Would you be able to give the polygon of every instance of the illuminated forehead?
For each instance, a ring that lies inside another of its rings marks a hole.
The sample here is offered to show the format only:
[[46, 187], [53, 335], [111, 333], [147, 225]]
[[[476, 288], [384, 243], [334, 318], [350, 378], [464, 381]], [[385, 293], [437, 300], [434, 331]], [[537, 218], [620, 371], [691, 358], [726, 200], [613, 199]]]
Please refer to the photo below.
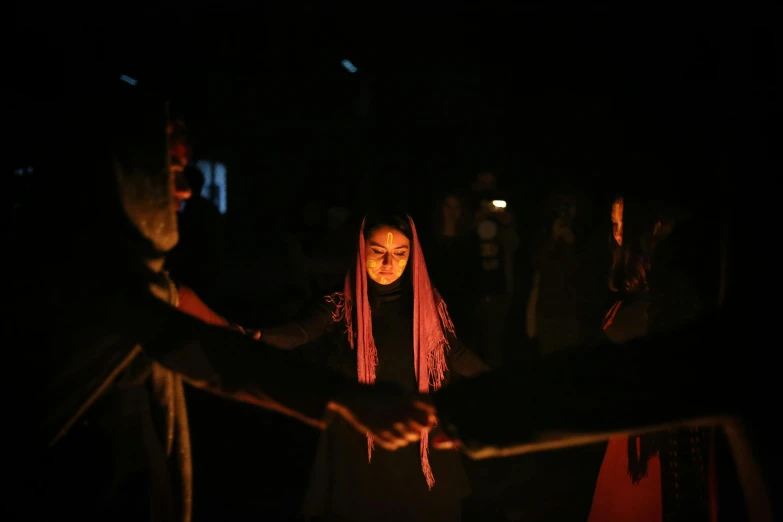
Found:
[[382, 226], [373, 230], [370, 235], [366, 238], [366, 242], [372, 246], [393, 250], [404, 248], [410, 248], [410, 241], [400, 230], [387, 226]]

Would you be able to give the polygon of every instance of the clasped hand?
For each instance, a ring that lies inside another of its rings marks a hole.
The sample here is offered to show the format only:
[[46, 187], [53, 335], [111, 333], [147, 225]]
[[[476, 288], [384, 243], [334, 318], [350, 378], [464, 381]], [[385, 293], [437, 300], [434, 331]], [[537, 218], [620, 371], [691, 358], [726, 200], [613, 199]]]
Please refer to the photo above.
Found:
[[329, 410], [341, 416], [360, 432], [369, 434], [383, 449], [394, 450], [419, 440], [422, 432], [435, 426], [437, 420], [434, 406], [430, 404], [427, 398], [404, 392], [400, 387], [389, 383], [377, 383], [373, 385], [357, 384], [344, 392], [340, 397], [329, 404]]

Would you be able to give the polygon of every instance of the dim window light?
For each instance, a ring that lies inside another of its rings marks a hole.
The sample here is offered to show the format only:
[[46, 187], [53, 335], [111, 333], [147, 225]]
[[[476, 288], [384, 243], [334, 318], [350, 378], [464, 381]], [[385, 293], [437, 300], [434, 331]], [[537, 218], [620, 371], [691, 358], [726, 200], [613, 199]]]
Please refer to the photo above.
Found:
[[137, 80], [126, 75], [120, 75], [120, 80], [132, 86], [134, 86], [137, 84]]
[[221, 214], [225, 214], [227, 210], [227, 171], [225, 165], [219, 162], [214, 162], [205, 160], [197, 161], [196, 166], [201, 170], [204, 175], [205, 182], [201, 192], [201, 196], [213, 202], [218, 208]]

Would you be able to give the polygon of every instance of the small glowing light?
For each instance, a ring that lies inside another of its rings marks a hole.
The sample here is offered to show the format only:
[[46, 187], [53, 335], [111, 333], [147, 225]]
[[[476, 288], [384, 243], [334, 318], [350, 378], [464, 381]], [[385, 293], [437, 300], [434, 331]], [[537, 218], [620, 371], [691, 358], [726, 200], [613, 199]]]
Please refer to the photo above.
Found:
[[492, 203], [493, 206], [497, 208], [506, 208], [507, 205], [506, 201], [502, 200], [493, 200]]
[[347, 60], [342, 60], [342, 64], [345, 68], [347, 70], [351, 73], [355, 73], [358, 69], [352, 64], [352, 62], [346, 59]]
[[125, 82], [129, 84], [130, 85], [135, 86], [137, 82], [137, 80], [126, 75], [120, 75], [120, 80]]

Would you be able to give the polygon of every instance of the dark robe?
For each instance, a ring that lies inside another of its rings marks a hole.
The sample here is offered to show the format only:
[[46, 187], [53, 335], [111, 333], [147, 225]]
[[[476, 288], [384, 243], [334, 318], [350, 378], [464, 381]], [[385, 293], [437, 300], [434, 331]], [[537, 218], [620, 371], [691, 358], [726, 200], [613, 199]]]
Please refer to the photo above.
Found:
[[[349, 382], [338, 375], [294, 361], [288, 354], [277, 351], [229, 329], [210, 326], [181, 312], [150, 291], [171, 291], [163, 275], [151, 272], [138, 253], [131, 229], [113, 221], [103, 235], [81, 234], [64, 219], [65, 229], [21, 229], [10, 246], [15, 253], [10, 292], [11, 309], [6, 330], [7, 364], [15, 370], [4, 380], [5, 396], [16, 398], [7, 404], [6, 413], [17, 428], [6, 435], [10, 449], [2, 466], [8, 485], [2, 511], [12, 520], [50, 520], [68, 517], [83, 520], [185, 520], [191, 496], [184, 480], [190, 475], [182, 380], [218, 394], [284, 412], [315, 426], [324, 427], [325, 407]], [[301, 378], [313, 387], [301, 388]]]
[[[627, 516], [636, 517], [640, 520], [687, 521], [709, 521], [710, 481], [714, 479], [714, 459], [711, 455], [713, 433], [710, 426], [691, 426], [629, 437], [613, 437], [606, 451], [596, 486], [590, 517], [590, 521], [621, 520]], [[693, 294], [680, 290], [677, 294], [679, 307], [661, 306], [660, 299], [646, 293], [616, 304], [608, 314], [604, 329], [609, 339], [619, 343], [647, 335], [652, 327], [665, 328], [669, 325], [686, 324], [699, 314], [699, 301]], [[669, 280], [666, 294], [686, 286]], [[679, 364], [675, 358], [670, 364]], [[654, 321], [650, 320], [652, 308]], [[670, 298], [663, 302], [676, 301]]]
[[[770, 395], [771, 380], [765, 378], [762, 351], [755, 352], [759, 357], [734, 356], [732, 352], [719, 349], [728, 340], [738, 340], [738, 309], [723, 310], [676, 330], [657, 333], [616, 346], [606, 344], [564, 351], [544, 360], [506, 368], [452, 385], [437, 392], [434, 397], [442, 427], [450, 437], [461, 442], [464, 451], [474, 458], [485, 458], [585, 444], [608, 439], [611, 435], [644, 433], [684, 424], [721, 426], [730, 447], [743, 495], [744, 505], [753, 520], [770, 521], [777, 498], [776, 476], [770, 459], [776, 440], [764, 399]], [[669, 386], [639, 387], [637, 382], [657, 379], [666, 374]], [[720, 505], [724, 505], [722, 480], [718, 483]], [[698, 371], [705, 359], [710, 359], [709, 371]], [[514, 407], [509, 409], [508, 397], [524, 398], [513, 402]]]
[[[461, 462], [461, 456], [455, 452], [430, 452], [430, 461], [435, 478], [435, 485], [429, 490], [422, 470], [419, 444], [413, 444], [391, 453], [376, 446], [368, 463], [367, 437], [358, 434], [345, 423], [337, 421], [325, 431], [320, 440], [304, 510], [307, 515], [342, 521], [387, 520], [392, 521], [459, 521], [461, 514], [461, 500], [470, 493], [467, 477]], [[377, 380], [395, 383], [412, 392], [417, 392], [413, 346], [413, 297], [410, 283], [404, 277], [390, 285], [383, 286], [369, 281], [373, 336], [378, 352]], [[264, 330], [263, 338], [273, 345], [290, 348], [321, 336], [332, 323], [332, 310], [327, 306], [319, 306], [312, 317], [293, 325]], [[484, 363], [454, 336], [449, 335], [450, 349], [446, 356], [449, 371], [468, 376], [476, 375], [486, 369]], [[331, 364], [343, 374], [355, 379], [357, 375], [356, 352], [350, 348], [343, 331], [338, 329]]]

